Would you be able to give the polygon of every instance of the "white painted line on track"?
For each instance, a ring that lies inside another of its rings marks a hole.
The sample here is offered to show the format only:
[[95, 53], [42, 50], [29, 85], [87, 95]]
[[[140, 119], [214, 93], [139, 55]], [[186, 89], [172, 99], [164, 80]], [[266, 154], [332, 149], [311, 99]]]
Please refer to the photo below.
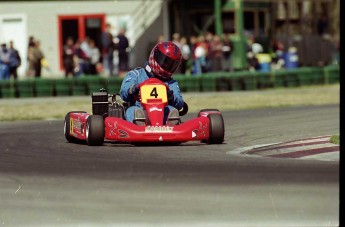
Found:
[[266, 156], [278, 154], [284, 154], [294, 152], [306, 151], [314, 149], [332, 147], [336, 147], [337, 145], [330, 143], [326, 143], [324, 144], [320, 144], [301, 146], [303, 145], [299, 146], [297, 145], [293, 147], [285, 147], [281, 148], [277, 147], [273, 147], [267, 150], [254, 152], [253, 154], [258, 153], [262, 156]]
[[256, 145], [250, 146], [237, 148], [237, 149], [225, 152], [227, 153], [225, 154], [238, 154], [236, 155], [242, 154], [242, 155], [247, 151], [254, 149], [260, 148], [273, 145], [279, 144], [280, 142], [276, 143], [266, 144]]
[[[242, 147], [229, 151], [226, 152], [226, 154], [231, 155], [244, 155], [247, 157], [256, 157], [260, 156], [263, 157], [267, 157], [268, 153], [264, 154], [263, 152], [258, 152], [258, 154], [253, 153], [251, 154], [247, 154], [246, 152], [251, 150], [279, 144], [283, 144], [279, 142], [277, 143], [265, 144]], [[340, 157], [339, 152], [332, 152], [328, 153], [316, 154], [298, 158], [297, 159], [311, 160], [326, 161], [339, 161]], [[299, 146], [301, 147], [297, 147], [294, 149], [288, 148], [280, 150], [278, 149], [273, 149], [267, 152], [282, 153], [286, 153], [293, 152], [297, 151], [301, 149], [303, 150], [304, 149], [308, 150], [308, 148], [307, 147]], [[323, 146], [326, 146], [324, 147], [334, 146], [334, 144], [328, 144]]]

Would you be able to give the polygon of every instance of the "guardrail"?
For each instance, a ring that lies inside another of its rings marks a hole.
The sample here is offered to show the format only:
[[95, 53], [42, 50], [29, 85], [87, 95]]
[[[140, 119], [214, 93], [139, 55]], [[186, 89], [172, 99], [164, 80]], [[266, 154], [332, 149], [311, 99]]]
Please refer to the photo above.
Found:
[[[173, 78], [179, 82], [179, 86], [182, 92], [196, 92], [252, 90], [268, 88], [289, 87], [294, 87], [307, 85], [340, 83], [340, 68], [337, 64], [333, 66], [319, 67], [303, 67], [292, 70], [280, 70], [268, 72], [255, 72], [247, 71], [207, 73], [197, 76], [175, 75]], [[118, 92], [122, 82], [122, 78], [115, 77], [105, 78], [94, 76], [84, 76], [86, 77], [75, 78], [53, 79], [35, 79], [0, 81], [0, 98], [31, 97], [66, 96], [83, 95], [89, 95], [93, 92], [99, 91], [100, 88], [105, 88], [108, 92], [113, 93]]]

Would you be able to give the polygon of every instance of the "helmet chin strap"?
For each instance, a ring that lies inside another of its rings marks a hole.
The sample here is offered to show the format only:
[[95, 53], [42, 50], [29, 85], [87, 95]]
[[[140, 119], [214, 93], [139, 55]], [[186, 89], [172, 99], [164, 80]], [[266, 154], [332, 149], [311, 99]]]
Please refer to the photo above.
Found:
[[148, 73], [150, 77], [156, 77], [154, 73], [152, 71], [151, 67], [147, 64], [145, 67], [146, 72]]
[[147, 64], [145, 68], [147, 72], [152, 73], [152, 71], [151, 67]]
[[172, 78], [166, 79], [164, 78], [156, 75], [152, 70], [150, 66], [147, 64], [145, 67], [145, 69], [151, 77], [154, 77], [162, 81], [170, 81], [171, 79]]

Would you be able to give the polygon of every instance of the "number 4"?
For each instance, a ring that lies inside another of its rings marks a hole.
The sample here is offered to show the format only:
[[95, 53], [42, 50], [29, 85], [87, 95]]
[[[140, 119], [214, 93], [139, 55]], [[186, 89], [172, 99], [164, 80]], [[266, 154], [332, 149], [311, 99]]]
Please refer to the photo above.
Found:
[[154, 87], [150, 94], [150, 96], [154, 96], [156, 99], [158, 97], [157, 90], [157, 89], [158, 88]]

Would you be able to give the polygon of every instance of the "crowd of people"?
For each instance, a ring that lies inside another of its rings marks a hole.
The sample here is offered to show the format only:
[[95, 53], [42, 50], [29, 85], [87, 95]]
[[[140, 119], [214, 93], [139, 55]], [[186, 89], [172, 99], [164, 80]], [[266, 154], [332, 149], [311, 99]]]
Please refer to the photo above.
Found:
[[13, 41], [10, 41], [9, 46], [8, 48], [6, 43], [2, 43], [1, 45], [0, 54], [0, 80], [6, 80], [10, 78], [11, 75], [15, 79], [17, 79], [17, 68], [21, 65], [21, 61], [22, 61], [18, 52], [14, 47], [14, 45]]
[[[14, 42], [10, 41], [8, 47], [6, 43], [2, 43], [0, 51], [0, 80], [9, 80], [12, 76], [14, 80], [18, 80], [18, 75], [17, 70], [22, 64], [23, 59], [21, 57], [18, 51], [14, 46]], [[41, 77], [42, 67], [44, 66], [45, 58], [43, 53], [40, 47], [40, 40], [35, 39], [33, 36], [30, 36], [28, 41], [27, 58], [26, 58], [28, 65], [26, 73], [26, 77], [34, 77], [38, 78]]]
[[[173, 33], [171, 40], [181, 49], [182, 57], [183, 58], [180, 66], [176, 73], [197, 75], [208, 72], [225, 71], [232, 71], [231, 59], [231, 55], [233, 51], [234, 46], [229, 34], [224, 34], [221, 36], [208, 32], [204, 35], [195, 36], [193, 35], [188, 38], [177, 33]], [[163, 36], [159, 36], [158, 43], [164, 40]]]
[[[128, 70], [129, 54], [129, 41], [125, 34], [125, 28], [120, 28], [118, 35], [114, 37], [111, 31], [111, 25], [107, 23], [105, 31], [102, 33], [101, 42], [101, 48], [96, 46], [95, 40], [87, 37], [83, 40], [74, 41], [73, 37], [68, 37], [63, 48], [63, 62], [65, 73], [65, 77], [71, 76], [76, 77], [83, 75], [96, 75], [103, 73], [107, 76], [113, 76], [117, 74], [122, 78]], [[117, 56], [117, 59], [113, 58]]]
[[[112, 32], [112, 28], [110, 24], [106, 24], [106, 28], [101, 37], [100, 47], [96, 47], [96, 41], [86, 36], [84, 40], [75, 40], [71, 37], [67, 37], [63, 49], [62, 57], [65, 77], [78, 77], [82, 75], [97, 75], [102, 74], [106, 76], [115, 76], [124, 77], [129, 70], [129, 56], [130, 50], [129, 41], [125, 34], [125, 28], [120, 28], [116, 37]], [[231, 39], [230, 34], [217, 35], [210, 32], [197, 36], [193, 35], [189, 37], [182, 36], [178, 33], [174, 33], [168, 41], [163, 35], [159, 35], [156, 42], [171, 41], [180, 48], [182, 56], [182, 60], [180, 65], [176, 72], [177, 74], [194, 75], [198, 75], [209, 72], [230, 72], [234, 70], [232, 63], [232, 57], [235, 46]], [[245, 54], [247, 62], [247, 69], [253, 71], [269, 71], [284, 68], [297, 68], [299, 65], [298, 52], [297, 48], [293, 46], [285, 47], [281, 41], [274, 39], [270, 46], [271, 50], [265, 52], [262, 45], [256, 41], [253, 35], [247, 35]], [[0, 56], [0, 80], [11, 78], [17, 79], [17, 68], [22, 65], [22, 60], [12, 41], [10, 41], [8, 47], [6, 43], [1, 43]], [[27, 58], [26, 58], [28, 65], [26, 72], [26, 77], [41, 77], [41, 73], [45, 58], [40, 46], [40, 41], [31, 36], [28, 43]], [[333, 58], [338, 61], [338, 55]]]
[[[118, 35], [114, 37], [111, 31], [111, 24], [106, 24], [106, 30], [102, 34], [102, 51], [103, 67], [105, 75], [110, 76], [117, 74], [123, 78], [129, 69], [129, 54], [130, 50], [129, 41], [125, 34], [125, 28], [120, 28]], [[114, 52], [117, 53], [118, 61], [116, 66], [114, 60]]]
[[86, 36], [84, 40], [80, 40], [74, 41], [73, 37], [68, 37], [63, 48], [63, 52], [62, 56], [65, 73], [65, 77], [71, 76], [76, 77], [83, 75], [97, 75], [100, 71], [100, 62], [101, 54], [99, 49], [96, 45], [94, 40]]

